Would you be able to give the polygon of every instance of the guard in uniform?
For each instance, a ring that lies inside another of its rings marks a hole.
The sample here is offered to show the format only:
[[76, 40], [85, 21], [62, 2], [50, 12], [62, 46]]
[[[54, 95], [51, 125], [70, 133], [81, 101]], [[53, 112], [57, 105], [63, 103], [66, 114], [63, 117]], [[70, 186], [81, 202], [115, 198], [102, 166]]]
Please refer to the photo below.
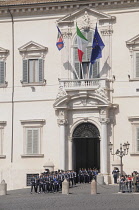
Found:
[[34, 192], [36, 192], [36, 179], [34, 175], [33, 175], [31, 179], [31, 195], [34, 188]]

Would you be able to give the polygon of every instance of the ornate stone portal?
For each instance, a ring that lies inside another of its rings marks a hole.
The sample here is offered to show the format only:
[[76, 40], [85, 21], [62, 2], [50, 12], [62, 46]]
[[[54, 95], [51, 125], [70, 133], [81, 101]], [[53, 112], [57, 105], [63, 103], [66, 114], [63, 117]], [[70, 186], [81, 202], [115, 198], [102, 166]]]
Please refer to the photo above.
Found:
[[[100, 138], [100, 170], [103, 175], [105, 179], [105, 183], [108, 183], [108, 154], [108, 137], [107, 132], [109, 120], [108, 115], [109, 117], [109, 108], [112, 106], [105, 94], [100, 94], [100, 91], [95, 91], [95, 90], [91, 92], [88, 91], [80, 92], [80, 94], [73, 93], [68, 92], [62, 96], [57, 98], [54, 104], [54, 108], [57, 110], [58, 116], [58, 123], [60, 130], [60, 141], [59, 139], [60, 147], [60, 169], [67, 169], [71, 170], [74, 166], [74, 150], [73, 152], [74, 139], [79, 138]], [[82, 101], [86, 101], [86, 103], [82, 103]]]

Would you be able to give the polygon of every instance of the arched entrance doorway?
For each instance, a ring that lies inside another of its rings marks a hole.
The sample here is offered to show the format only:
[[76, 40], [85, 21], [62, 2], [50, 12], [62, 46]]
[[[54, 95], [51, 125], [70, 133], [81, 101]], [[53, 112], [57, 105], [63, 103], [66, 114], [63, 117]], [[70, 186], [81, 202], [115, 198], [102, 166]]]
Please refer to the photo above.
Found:
[[99, 138], [100, 134], [98, 129], [94, 124], [90, 123], [82, 123], [76, 127], [73, 133], [73, 137], [74, 155], [74, 168], [75, 170], [79, 170], [79, 168], [86, 168], [86, 169], [90, 168], [94, 168], [100, 169], [100, 140]]

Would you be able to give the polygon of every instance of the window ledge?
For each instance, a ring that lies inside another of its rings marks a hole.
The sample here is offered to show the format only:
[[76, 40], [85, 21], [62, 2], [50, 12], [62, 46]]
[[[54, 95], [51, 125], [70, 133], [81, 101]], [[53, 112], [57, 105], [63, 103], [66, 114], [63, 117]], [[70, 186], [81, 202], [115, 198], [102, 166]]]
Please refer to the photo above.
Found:
[[6, 82], [4, 84], [0, 84], [0, 88], [6, 88], [8, 86], [8, 82], [4, 81]]
[[44, 157], [44, 154], [24, 154], [20, 156], [23, 158], [37, 158], [40, 157], [38, 158]]
[[27, 87], [30, 86], [28, 87], [33, 86], [45, 86], [46, 84], [46, 80], [44, 80], [44, 82], [30, 83], [25, 83], [22, 81], [21, 80], [22, 87]]
[[130, 155], [135, 156], [139, 156], [139, 152], [131, 152]]
[[128, 80], [131, 82], [136, 81], [139, 81], [139, 78], [133, 78]]
[[6, 155], [0, 155], [0, 159], [5, 159], [6, 157]]

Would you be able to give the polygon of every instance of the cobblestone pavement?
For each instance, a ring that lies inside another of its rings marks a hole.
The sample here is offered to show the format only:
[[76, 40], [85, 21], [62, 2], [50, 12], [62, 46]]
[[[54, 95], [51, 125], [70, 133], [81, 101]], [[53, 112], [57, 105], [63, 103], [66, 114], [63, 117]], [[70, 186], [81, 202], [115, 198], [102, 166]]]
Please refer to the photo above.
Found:
[[98, 191], [97, 195], [91, 195], [90, 191], [90, 184], [80, 184], [75, 187], [71, 188], [70, 189], [70, 194], [68, 195], [62, 195], [62, 193], [55, 193], [39, 194], [33, 193], [35, 194], [30, 194], [30, 189], [24, 189], [18, 190], [8, 191], [8, 195], [2, 196], [0, 196], [0, 210], [56, 210], [111, 210], [139, 210], [139, 194], [125, 193], [118, 193], [118, 186], [116, 185], [108, 185], [98, 186], [97, 193]]

